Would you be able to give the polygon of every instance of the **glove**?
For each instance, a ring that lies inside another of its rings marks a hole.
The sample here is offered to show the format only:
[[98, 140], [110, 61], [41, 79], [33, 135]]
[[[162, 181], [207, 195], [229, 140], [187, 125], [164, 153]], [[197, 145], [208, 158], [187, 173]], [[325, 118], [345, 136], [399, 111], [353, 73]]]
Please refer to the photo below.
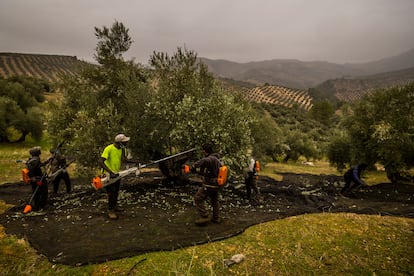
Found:
[[110, 174], [110, 178], [115, 178], [119, 177], [119, 173], [115, 173], [111, 172]]
[[42, 186], [43, 182], [39, 180], [39, 181], [36, 182], [37, 187], [38, 186]]

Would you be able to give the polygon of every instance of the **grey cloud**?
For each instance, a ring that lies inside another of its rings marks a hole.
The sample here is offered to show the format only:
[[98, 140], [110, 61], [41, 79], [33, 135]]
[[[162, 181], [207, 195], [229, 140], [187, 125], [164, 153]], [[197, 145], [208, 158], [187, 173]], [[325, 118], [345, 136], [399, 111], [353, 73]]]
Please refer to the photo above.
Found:
[[135, 42], [127, 55], [145, 64], [153, 51], [165, 51], [171, 53], [178, 47], [184, 46], [197, 52], [199, 56], [232, 60], [241, 62], [274, 59], [324, 60], [334, 62], [360, 62], [374, 60], [402, 53], [414, 47], [414, 17], [411, 13], [414, 9], [414, 1], [410, 0], [311, 0], [224, 0], [197, 1], [191, 0], [178, 0], [172, 1], [158, 0], [144, 1], [74, 0], [69, 1], [59, 0], [1, 0], [0, 5], [0, 51], [7, 52], [45, 53], [75, 55], [84, 59], [92, 59], [95, 46], [94, 27], [110, 26], [115, 20], [122, 22], [130, 29], [130, 34]]

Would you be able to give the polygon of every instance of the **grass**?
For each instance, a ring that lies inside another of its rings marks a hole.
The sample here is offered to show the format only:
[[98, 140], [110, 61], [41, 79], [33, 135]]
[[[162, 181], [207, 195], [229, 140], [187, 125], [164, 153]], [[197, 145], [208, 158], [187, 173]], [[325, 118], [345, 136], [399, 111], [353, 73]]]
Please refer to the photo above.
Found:
[[41, 144], [34, 141], [28, 138], [28, 141], [23, 143], [10, 144], [0, 143], [0, 180], [0, 184], [7, 183], [17, 182], [21, 180], [21, 169], [24, 168], [24, 163], [19, 161], [26, 161], [30, 156], [28, 151], [31, 147], [40, 145], [44, 150], [44, 142]]
[[[240, 235], [221, 241], [176, 250], [150, 253], [99, 264], [74, 267], [52, 263], [45, 257], [37, 253], [26, 240], [5, 233], [4, 228], [0, 225], [0, 270], [2, 275], [182, 275], [412, 275], [414, 271], [414, 256], [411, 251], [414, 240], [414, 219], [342, 213], [337, 214], [324, 213], [320, 214], [307, 214], [269, 222], [253, 226]], [[285, 172], [319, 174], [341, 174], [325, 162], [315, 162], [315, 166], [311, 167], [300, 164], [286, 164], [272, 163], [262, 167], [262, 174], [278, 178]], [[16, 159], [27, 159], [27, 151], [33, 144], [29, 144], [13, 147], [0, 145], [1, 156], [0, 166], [3, 171], [17, 171], [1, 181], [20, 177], [20, 164], [14, 163]], [[246, 255], [244, 262], [226, 268], [222, 260], [239, 253]], [[367, 183], [374, 184], [384, 182], [384, 172], [369, 172], [366, 177]], [[0, 200], [0, 213], [11, 207]]]
[[26, 141], [22, 143], [0, 143], [0, 185], [6, 183], [13, 183], [21, 181], [22, 177], [21, 175], [21, 171], [25, 166], [23, 162], [27, 160], [30, 156], [29, 149], [35, 146], [40, 146], [42, 150], [41, 158], [43, 162], [45, 160], [51, 155], [49, 151], [52, 146], [51, 142], [49, 141], [47, 137], [42, 139], [42, 141], [38, 142], [34, 140], [29, 137], [27, 137]]
[[[6, 236], [2, 230], [0, 236], [0, 269], [10, 275], [32, 274], [37, 275], [203, 275], [412, 275], [414, 271], [414, 261], [412, 253], [414, 219], [350, 214], [345, 213], [335, 214], [325, 213], [296, 216], [264, 223], [248, 228], [243, 234], [221, 241], [170, 251], [150, 253], [100, 264], [74, 267], [50, 263], [45, 257], [37, 255], [26, 241], [12, 236]], [[247, 256], [243, 262], [226, 268], [222, 261], [239, 252]]]
[[[335, 168], [330, 166], [329, 162], [325, 161], [315, 161], [314, 166], [310, 166], [299, 163], [270, 163], [265, 165], [262, 169], [262, 173], [275, 179], [275, 180], [282, 181], [282, 173], [312, 174], [318, 175], [322, 174], [329, 175], [336, 175], [340, 176], [344, 174], [340, 172]], [[363, 180], [369, 185], [374, 185], [380, 183], [388, 183], [389, 181], [384, 171], [369, 171], [363, 173], [362, 176]]]

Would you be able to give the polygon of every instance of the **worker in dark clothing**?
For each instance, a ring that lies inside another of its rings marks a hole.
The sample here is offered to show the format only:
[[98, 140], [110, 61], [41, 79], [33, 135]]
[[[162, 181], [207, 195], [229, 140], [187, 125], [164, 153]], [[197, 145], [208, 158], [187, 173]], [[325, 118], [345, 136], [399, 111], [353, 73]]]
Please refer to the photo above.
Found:
[[363, 185], [366, 185], [364, 181], [361, 178], [361, 173], [367, 168], [367, 164], [363, 163], [352, 167], [349, 170], [348, 169], [344, 175], [345, 185], [341, 191], [340, 194], [344, 196], [348, 193], [357, 188]]
[[[205, 157], [195, 162], [191, 167], [191, 172], [198, 173], [204, 177], [203, 183], [196, 193], [194, 197], [194, 201], [198, 212], [201, 217], [194, 222], [198, 225], [204, 225], [210, 221], [217, 223], [221, 222], [220, 215], [219, 190], [220, 187], [217, 182], [217, 179], [221, 163], [219, 154], [215, 153], [214, 152], [210, 144], [204, 144], [202, 147]], [[206, 198], [210, 198], [213, 211], [213, 215], [210, 219], [209, 214], [206, 208], [205, 204]]]
[[[254, 201], [259, 202], [261, 201], [260, 194], [257, 184], [258, 174], [258, 170], [256, 161], [254, 157], [250, 157], [247, 175], [245, 179], [246, 190], [247, 194], [247, 198]], [[252, 193], [253, 190], [253, 195]]]
[[[59, 187], [60, 182], [62, 179], [65, 183], [66, 187], [66, 192], [69, 193], [71, 192], [71, 182], [70, 177], [66, 169], [67, 164], [66, 159], [62, 155], [59, 149], [56, 151], [53, 149], [50, 151], [52, 155], [46, 162], [46, 164], [50, 162], [51, 170], [53, 177], [52, 181], [53, 185], [53, 191], [56, 195], [57, 194]], [[57, 173], [58, 169], [59, 170], [61, 171]]]
[[42, 163], [40, 158], [41, 152], [41, 147], [34, 147], [29, 150], [29, 154], [32, 156], [26, 161], [26, 165], [29, 171], [30, 183], [32, 187], [33, 193], [35, 193], [33, 199], [34, 206], [33, 210], [38, 211], [42, 209], [46, 206], [48, 198], [48, 184], [45, 176], [43, 172], [41, 167], [45, 165], [45, 163]]

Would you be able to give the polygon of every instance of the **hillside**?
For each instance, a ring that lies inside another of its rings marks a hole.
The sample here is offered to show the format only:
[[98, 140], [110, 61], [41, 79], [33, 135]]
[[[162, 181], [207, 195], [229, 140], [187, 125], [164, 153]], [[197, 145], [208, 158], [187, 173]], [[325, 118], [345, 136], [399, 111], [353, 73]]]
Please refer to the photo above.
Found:
[[330, 79], [346, 78], [370, 75], [406, 69], [414, 66], [414, 49], [398, 55], [367, 63], [353, 64], [338, 64], [320, 61], [306, 62], [295, 60], [273, 60], [244, 63], [240, 63], [223, 60], [213, 60], [206, 58], [200, 58], [201, 61], [206, 64], [211, 72], [218, 77], [229, 78], [239, 81], [251, 83], [257, 86], [261, 86], [267, 84], [278, 85], [300, 89], [306, 89], [314, 87]]
[[250, 101], [261, 103], [266, 103], [278, 105], [290, 108], [296, 106], [305, 110], [308, 111], [312, 108], [312, 99], [308, 92], [304, 90], [296, 89], [291, 89], [286, 87], [280, 86], [259, 86], [261, 87], [256, 87], [245, 90], [246, 99]]
[[51, 55], [35, 54], [7, 53], [0, 53], [0, 76], [7, 78], [8, 77], [14, 75], [24, 75], [37, 78], [45, 79], [49, 81], [55, 81], [59, 79], [62, 74], [75, 74], [80, 65], [87, 64], [84, 62], [79, 60], [74, 56]]
[[328, 98], [333, 95], [338, 100], [346, 102], [351, 102], [360, 98], [367, 93], [373, 90], [395, 86], [402, 86], [414, 81], [414, 66], [412, 68], [390, 72], [361, 77], [351, 78], [343, 78], [330, 80], [326, 81], [312, 89], [311, 88], [312, 94], [316, 92], [318, 96]]
[[[203, 58], [200, 60], [206, 64], [211, 72], [223, 82], [228, 89], [236, 88], [243, 91], [247, 100], [274, 104], [289, 107], [298, 107], [308, 111], [312, 106], [312, 98], [316, 95], [320, 98], [330, 99], [334, 98], [348, 102], [359, 98], [372, 89], [401, 85], [414, 81], [414, 64], [412, 68], [365, 76], [364, 72], [383, 70], [388, 67], [395, 68], [414, 63], [414, 51], [396, 57], [365, 64], [341, 65], [324, 62], [303, 62], [296, 60], [277, 60], [247, 63], [243, 64], [222, 60], [215, 61]], [[64, 74], [75, 74], [79, 67], [88, 63], [79, 60], [74, 56], [9, 53], [0, 53], [0, 76], [7, 77], [14, 75], [25, 75], [45, 79], [49, 81], [56, 81]], [[307, 87], [314, 87], [308, 91]]]
[[[0, 53], [0, 76], [7, 77], [14, 75], [23, 75], [45, 79], [49, 81], [55, 81], [59, 79], [62, 74], [76, 74], [76, 70], [78, 70], [79, 66], [86, 63], [73, 56], [47, 55], [33, 54], [9, 53]], [[266, 86], [256, 87], [250, 82], [240, 82], [227, 79], [222, 82], [229, 89], [236, 86], [238, 91], [243, 90], [247, 100], [258, 102], [262, 102], [280, 105], [287, 107], [297, 106], [306, 110], [311, 109], [311, 98], [307, 92], [303, 90], [289, 88], [281, 86]]]

